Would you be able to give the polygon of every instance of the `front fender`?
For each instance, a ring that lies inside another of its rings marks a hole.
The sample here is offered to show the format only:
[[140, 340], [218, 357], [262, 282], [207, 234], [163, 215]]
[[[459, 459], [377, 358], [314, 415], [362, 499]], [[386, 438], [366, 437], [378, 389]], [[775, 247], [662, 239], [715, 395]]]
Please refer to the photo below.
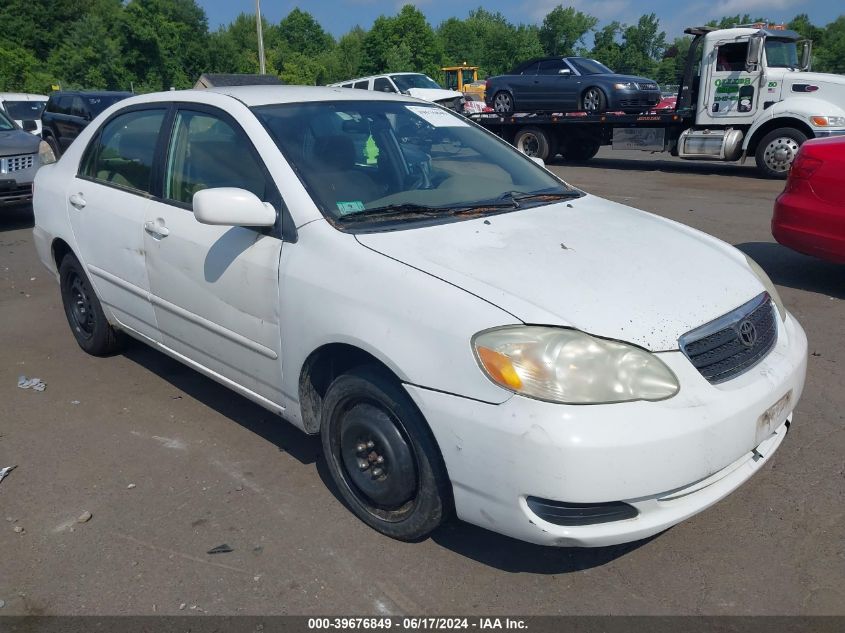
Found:
[[799, 121], [812, 131], [814, 136], [817, 131], [826, 130], [812, 124], [810, 117], [822, 115], [837, 116], [845, 116], [845, 109], [832, 103], [809, 97], [790, 97], [782, 101], [776, 103], [761, 113], [747, 133], [743, 143], [743, 149], [747, 150], [751, 141], [759, 129], [773, 120], [779, 118], [784, 119], [784, 127], [795, 127], [790, 119]]

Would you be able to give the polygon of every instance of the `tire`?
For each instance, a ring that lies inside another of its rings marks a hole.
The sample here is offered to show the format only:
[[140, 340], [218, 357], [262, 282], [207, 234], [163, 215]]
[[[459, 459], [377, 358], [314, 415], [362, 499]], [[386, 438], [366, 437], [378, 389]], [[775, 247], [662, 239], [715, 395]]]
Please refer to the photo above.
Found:
[[764, 177], [774, 179], [785, 179], [789, 171], [800, 146], [807, 140], [807, 136], [800, 130], [786, 127], [773, 130], [764, 136], [757, 145], [755, 156], [756, 164], [759, 171]]
[[514, 107], [513, 98], [511, 94], [505, 91], [500, 91], [495, 93], [492, 101], [494, 110], [498, 113], [504, 115], [511, 115], [514, 111]]
[[375, 366], [360, 366], [336, 378], [329, 387], [322, 405], [321, 440], [328, 469], [343, 499], [359, 519], [381, 533], [398, 540], [413, 541], [426, 537], [444, 521], [451, 509], [451, 487], [438, 447], [423, 417], [397, 380], [385, 370]]
[[536, 127], [526, 127], [521, 129], [515, 134], [513, 145], [520, 151], [530, 157], [537, 157], [547, 161], [554, 157], [556, 154], [554, 139], [547, 132], [540, 128]]
[[570, 161], [576, 161], [581, 162], [590, 160], [597, 154], [601, 146], [600, 140], [593, 138], [579, 138], [575, 137], [570, 140], [562, 153], [565, 160]]
[[594, 114], [604, 113], [607, 109], [607, 99], [602, 90], [596, 87], [591, 87], [584, 91], [581, 98], [581, 107], [583, 111]]
[[124, 341], [123, 335], [109, 324], [92, 286], [81, 265], [74, 255], [68, 254], [62, 259], [59, 268], [61, 295], [65, 313], [72, 332], [79, 346], [86, 352], [95, 356], [102, 356], [114, 354], [122, 348]]

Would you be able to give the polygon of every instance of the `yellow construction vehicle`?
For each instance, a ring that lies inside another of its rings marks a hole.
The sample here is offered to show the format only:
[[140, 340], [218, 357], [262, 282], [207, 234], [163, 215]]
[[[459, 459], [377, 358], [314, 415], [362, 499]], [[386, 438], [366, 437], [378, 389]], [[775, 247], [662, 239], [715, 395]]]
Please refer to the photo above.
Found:
[[470, 66], [464, 61], [462, 65], [445, 67], [441, 68], [445, 78], [445, 88], [462, 92], [468, 100], [477, 100], [484, 101], [485, 81], [478, 81], [478, 66]]

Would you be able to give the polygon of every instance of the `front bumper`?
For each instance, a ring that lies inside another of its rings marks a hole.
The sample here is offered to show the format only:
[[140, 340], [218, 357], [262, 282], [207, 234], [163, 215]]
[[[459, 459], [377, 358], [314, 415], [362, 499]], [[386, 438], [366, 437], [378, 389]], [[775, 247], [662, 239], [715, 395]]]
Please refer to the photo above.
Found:
[[[807, 341], [801, 326], [791, 316], [779, 324], [778, 342], [765, 359], [742, 375], [716, 386], [708, 383], [679, 351], [659, 354], [679, 378], [682, 387], [678, 395], [665, 401], [584, 406], [558, 405], [516, 396], [497, 406], [410, 385], [406, 387], [428, 421], [440, 447], [452, 483], [457, 515], [465, 521], [529, 542], [557, 546], [603, 546], [647, 538], [707, 508], [729, 494], [763, 466], [784, 439], [787, 419], [802, 393], [806, 371]], [[625, 502], [638, 508], [637, 518], [591, 525], [563, 526], [547, 523], [532, 513], [525, 500], [529, 496], [569, 503]], [[763, 415], [788, 393], [790, 401], [772, 418]]]

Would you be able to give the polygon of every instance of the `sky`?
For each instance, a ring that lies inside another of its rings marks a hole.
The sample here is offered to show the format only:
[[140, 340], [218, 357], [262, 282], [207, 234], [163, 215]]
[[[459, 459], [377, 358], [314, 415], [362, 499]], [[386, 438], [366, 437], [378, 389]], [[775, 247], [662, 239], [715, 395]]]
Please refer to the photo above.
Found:
[[[423, 12], [434, 27], [449, 17], [465, 18], [470, 10], [482, 6], [491, 11], [499, 11], [514, 23], [540, 23], [547, 12], [559, 4], [575, 7], [600, 19], [600, 25], [615, 20], [625, 23], [634, 23], [642, 14], [653, 12], [657, 14], [669, 39], [681, 35], [684, 27], [702, 24], [717, 17], [747, 13], [766, 18], [773, 22], [787, 21], [800, 12], [807, 13], [815, 24], [825, 25], [845, 12], [845, 7], [837, 0], [651, 0], [646, 2], [630, 0], [575, 0], [568, 2], [557, 0], [415, 0], [315, 0], [305, 1], [283, 0], [261, 0], [261, 12], [271, 23], [276, 23], [295, 7], [311, 12], [324, 28], [337, 37], [356, 25], [368, 28], [379, 15], [394, 15], [402, 5], [411, 2]], [[227, 24], [242, 12], [255, 13], [255, 0], [196, 0], [205, 9], [211, 29]]]

